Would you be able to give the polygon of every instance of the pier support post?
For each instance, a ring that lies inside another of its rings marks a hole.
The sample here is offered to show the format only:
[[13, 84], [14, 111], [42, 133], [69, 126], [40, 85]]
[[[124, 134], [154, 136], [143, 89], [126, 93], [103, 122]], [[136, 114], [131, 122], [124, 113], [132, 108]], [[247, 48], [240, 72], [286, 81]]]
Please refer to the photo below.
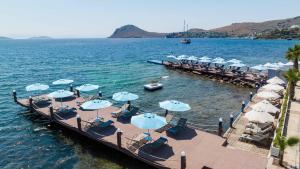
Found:
[[233, 114], [230, 114], [230, 127], [233, 128], [233, 123], [234, 119]]
[[122, 134], [123, 134], [122, 130], [118, 128], [117, 131], [117, 144], [119, 149], [123, 148], [122, 147]]
[[129, 106], [128, 107], [128, 111], [130, 111], [131, 107], [131, 102], [129, 101], [127, 101], [127, 103]]
[[70, 92], [71, 92], [75, 91], [73, 90], [73, 86], [74, 85], [70, 84]]
[[15, 102], [17, 102], [17, 95], [16, 90], [13, 90], [12, 93], [14, 101]]
[[223, 122], [222, 118], [219, 118], [218, 132], [218, 135], [221, 136], [222, 136], [223, 130]]
[[31, 96], [29, 96], [29, 108], [32, 113], [33, 111], [33, 100]]
[[255, 87], [256, 89], [256, 93], [257, 93], [259, 88], [259, 84], [256, 83]]
[[82, 131], [81, 122], [81, 118], [78, 114], [76, 117], [77, 121], [78, 130]]
[[55, 119], [54, 118], [54, 114], [53, 107], [52, 104], [49, 108], [51, 120]]
[[249, 100], [250, 101], [252, 101], [253, 95], [252, 91], [251, 93], [250, 91]]
[[101, 97], [103, 96], [101, 91], [99, 91], [98, 94], [99, 98], [103, 98]]
[[168, 114], [168, 110], [166, 110], [165, 114], [165, 118]]
[[80, 91], [78, 90], [76, 90], [77, 97], [80, 97]]
[[244, 108], [245, 110], [246, 105], [245, 101], [242, 101], [241, 113], [242, 111], [244, 114]]
[[183, 150], [181, 153], [181, 164], [180, 169], [185, 169], [186, 167], [186, 154]]

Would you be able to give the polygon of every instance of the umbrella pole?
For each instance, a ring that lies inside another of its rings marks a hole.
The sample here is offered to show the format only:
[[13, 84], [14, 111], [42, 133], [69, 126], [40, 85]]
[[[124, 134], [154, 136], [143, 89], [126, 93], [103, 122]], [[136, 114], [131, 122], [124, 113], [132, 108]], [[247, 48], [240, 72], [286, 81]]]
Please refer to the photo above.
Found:
[[131, 108], [131, 104], [130, 101], [127, 101], [127, 102], [129, 106], [128, 107], [129, 112]]
[[97, 119], [99, 117], [98, 115], [98, 111], [99, 111], [97, 108]]

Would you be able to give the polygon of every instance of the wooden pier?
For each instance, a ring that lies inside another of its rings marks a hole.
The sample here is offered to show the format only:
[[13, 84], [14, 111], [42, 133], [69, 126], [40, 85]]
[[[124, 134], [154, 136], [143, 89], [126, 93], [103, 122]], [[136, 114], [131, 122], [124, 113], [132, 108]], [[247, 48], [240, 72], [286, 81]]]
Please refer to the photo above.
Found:
[[[63, 105], [67, 105], [76, 109], [76, 113], [66, 114], [61, 113], [55, 110], [62, 105], [60, 101], [52, 100], [49, 104], [39, 105], [34, 104], [33, 99], [17, 99], [16, 91], [14, 94], [14, 99], [18, 104], [27, 108], [47, 118], [54, 123], [56, 123], [65, 128], [73, 131], [81, 135], [96, 141], [97, 142], [112, 148], [118, 151], [157, 168], [176, 168], [185, 169], [183, 168], [194, 169], [208, 168], [219, 169], [265, 169], [268, 160], [259, 156], [251, 152], [236, 149], [232, 149], [225, 146], [227, 142], [225, 138], [212, 134], [188, 127], [176, 137], [168, 136], [164, 130], [162, 133], [151, 131], [151, 137], [155, 140], [164, 135], [168, 139], [168, 143], [157, 150], [153, 151], [145, 144], [136, 145], [134, 141], [137, 137], [145, 131], [130, 124], [130, 120], [128, 121], [118, 120], [112, 117], [111, 113], [120, 109], [118, 107], [112, 106], [99, 111], [99, 116], [103, 117], [104, 121], [111, 120], [114, 122], [114, 126], [103, 129], [91, 126], [89, 121], [95, 119], [97, 115], [96, 111], [85, 111], [81, 110], [78, 104], [84, 102], [84, 98], [75, 96], [67, 100], [63, 101]], [[45, 95], [41, 97], [48, 98]]]
[[222, 83], [229, 83], [240, 86], [245, 87], [254, 88], [261, 84], [265, 82], [268, 76], [248, 71], [242, 71], [238, 69], [240, 68], [234, 69], [230, 69], [224, 68], [224, 64], [223, 66], [209, 66], [206, 64], [196, 64], [188, 62], [186, 63], [179, 63], [167, 61], [161, 61], [162, 65], [169, 69], [175, 70], [179, 70], [192, 73], [200, 76], [207, 77], [216, 81], [218, 81]]

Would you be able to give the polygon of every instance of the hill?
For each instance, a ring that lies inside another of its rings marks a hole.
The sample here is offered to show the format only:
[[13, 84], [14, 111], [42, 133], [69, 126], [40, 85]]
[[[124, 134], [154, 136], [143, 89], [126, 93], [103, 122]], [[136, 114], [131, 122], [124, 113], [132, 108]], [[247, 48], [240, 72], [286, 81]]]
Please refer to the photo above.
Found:
[[10, 40], [12, 39], [7, 37], [1, 36], [0, 36], [0, 40]]
[[[110, 38], [160, 38], [164, 37], [171, 38], [180, 38], [184, 37], [195, 38], [214, 38], [237, 37], [243, 37], [266, 38], [279, 38], [277, 39], [290, 38], [286, 35], [290, 34], [294, 38], [298, 38], [297, 32], [293, 31], [289, 31], [294, 27], [300, 27], [300, 16], [297, 17], [291, 18], [278, 20], [274, 20], [262, 22], [252, 22], [234, 23], [230, 25], [218, 28], [207, 30], [196, 28], [191, 29], [187, 32], [189, 33], [181, 32], [165, 33], [149, 32], [141, 29], [133, 25], [126, 25], [119, 28], [114, 31]], [[281, 30], [281, 33], [277, 32]]]
[[41, 39], [53, 39], [51, 37], [45, 36], [38, 36], [36, 37], [31, 37], [28, 39], [38, 39], [36, 40]]
[[125, 25], [115, 30], [114, 33], [109, 37], [112, 38], [160, 38], [165, 37], [166, 34], [164, 33], [149, 32], [141, 29], [133, 25]]
[[274, 20], [257, 23], [253, 22], [235, 23], [234, 23], [230, 25], [218, 28], [212, 29], [210, 31], [225, 33], [229, 34], [231, 36], [243, 37], [244, 36], [252, 36], [254, 35], [267, 33], [276, 30], [289, 29], [291, 26], [296, 25], [300, 25], [300, 16], [292, 18], [278, 20]]
[[291, 28], [293, 29], [289, 28], [291, 29], [280, 29], [282, 30], [277, 29], [272, 31], [260, 34], [255, 37], [258, 39], [300, 39], [300, 28]]

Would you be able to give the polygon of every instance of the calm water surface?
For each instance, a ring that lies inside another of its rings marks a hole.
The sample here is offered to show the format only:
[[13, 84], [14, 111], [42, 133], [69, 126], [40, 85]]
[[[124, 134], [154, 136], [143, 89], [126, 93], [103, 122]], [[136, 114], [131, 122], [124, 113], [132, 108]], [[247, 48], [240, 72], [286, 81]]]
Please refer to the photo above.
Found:
[[[169, 99], [174, 99], [189, 103], [193, 109], [183, 115], [191, 122], [208, 129], [215, 129], [220, 116], [227, 122], [231, 112], [238, 112], [242, 100], [246, 99], [251, 89], [240, 88], [232, 85], [217, 83], [207, 79], [179, 72], [168, 70], [161, 66], [145, 63], [149, 59], [162, 59], [167, 55], [172, 53], [178, 55], [182, 54], [199, 56], [222, 57], [226, 59], [237, 58], [249, 65], [279, 61], [284, 61], [283, 56], [287, 48], [300, 41], [279, 41], [219, 39], [195, 39], [192, 44], [187, 46], [178, 43], [179, 39], [74, 39], [70, 40], [14, 40], [0, 41], [0, 150], [0, 168], [135, 168], [143, 168], [148, 167], [142, 164], [99, 145], [91, 143], [70, 133], [64, 132], [55, 127], [49, 127], [47, 120], [41, 118], [14, 104], [9, 93], [15, 88], [19, 97], [27, 97], [32, 94], [25, 91], [24, 87], [29, 84], [38, 82], [50, 84], [50, 82], [62, 78], [75, 79], [75, 86], [86, 83], [99, 84], [105, 97], [110, 97], [114, 92], [129, 91], [138, 94], [141, 98], [133, 103], [148, 112], [164, 113], [159, 107], [157, 102]], [[162, 90], [151, 93], [143, 91], [143, 85], [152, 80], [160, 80], [166, 87]], [[51, 87], [48, 92], [58, 89], [55, 85]], [[182, 116], [183, 114], [172, 113], [176, 116]], [[162, 80], [162, 76], [170, 77]]]

